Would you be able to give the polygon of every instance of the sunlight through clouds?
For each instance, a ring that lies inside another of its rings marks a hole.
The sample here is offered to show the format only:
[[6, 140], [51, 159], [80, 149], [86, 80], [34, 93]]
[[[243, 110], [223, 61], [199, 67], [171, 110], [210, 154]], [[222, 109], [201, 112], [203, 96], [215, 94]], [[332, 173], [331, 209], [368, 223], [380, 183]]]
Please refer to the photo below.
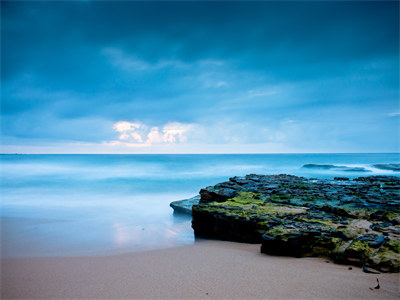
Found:
[[173, 144], [187, 141], [187, 134], [194, 129], [196, 125], [176, 122], [171, 122], [164, 125], [160, 128], [156, 126], [152, 127], [142, 123], [133, 123], [125, 121], [120, 121], [113, 124], [113, 129], [119, 133], [119, 141], [113, 141], [106, 143], [111, 146], [118, 146], [123, 145], [135, 147], [136, 146], [150, 146], [153, 144]]

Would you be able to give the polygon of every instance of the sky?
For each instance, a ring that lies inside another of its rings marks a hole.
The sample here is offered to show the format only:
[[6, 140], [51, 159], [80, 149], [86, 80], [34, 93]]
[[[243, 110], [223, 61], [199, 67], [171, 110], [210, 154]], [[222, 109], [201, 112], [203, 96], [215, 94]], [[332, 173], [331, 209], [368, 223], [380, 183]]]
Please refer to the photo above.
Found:
[[399, 1], [325, 1], [191, 2], [26, 1], [1, 1], [1, 153], [275, 153], [400, 152], [399, 55]]

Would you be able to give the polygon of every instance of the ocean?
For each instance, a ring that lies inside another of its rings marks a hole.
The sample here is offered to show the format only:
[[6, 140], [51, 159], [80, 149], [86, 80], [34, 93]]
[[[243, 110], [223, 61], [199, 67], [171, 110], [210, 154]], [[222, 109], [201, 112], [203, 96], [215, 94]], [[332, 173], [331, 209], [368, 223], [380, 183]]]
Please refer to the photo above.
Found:
[[[354, 177], [376, 175], [392, 175], [399, 176], [400, 172], [378, 169], [375, 164], [400, 163], [400, 153], [395, 154], [252, 154], [230, 155], [0, 155], [1, 219], [1, 254], [2, 258], [15, 257], [77, 256], [109, 255], [129, 252], [150, 250], [192, 244], [194, 240], [190, 216], [174, 214], [169, 206], [170, 202], [195, 196], [201, 188], [227, 180], [233, 176], [243, 176], [250, 173], [265, 174], [289, 174], [307, 177], [322, 178], [332, 178], [336, 176]], [[307, 168], [303, 165], [314, 164]]]

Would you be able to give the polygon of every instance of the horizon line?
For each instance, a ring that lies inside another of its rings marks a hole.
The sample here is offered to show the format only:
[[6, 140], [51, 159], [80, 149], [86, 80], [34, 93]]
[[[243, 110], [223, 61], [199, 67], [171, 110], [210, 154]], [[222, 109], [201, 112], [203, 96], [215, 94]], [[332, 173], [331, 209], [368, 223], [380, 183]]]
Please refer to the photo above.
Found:
[[256, 152], [252, 153], [251, 152], [247, 153], [0, 153], [0, 155], [267, 155], [272, 154], [270, 155], [283, 154], [400, 154], [400, 152], [272, 152], [268, 153], [260, 152]]

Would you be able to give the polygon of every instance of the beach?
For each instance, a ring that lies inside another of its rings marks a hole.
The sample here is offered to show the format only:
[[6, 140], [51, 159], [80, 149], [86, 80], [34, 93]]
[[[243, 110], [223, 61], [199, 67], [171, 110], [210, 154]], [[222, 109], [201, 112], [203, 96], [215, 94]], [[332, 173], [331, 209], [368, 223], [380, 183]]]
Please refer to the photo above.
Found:
[[[190, 216], [175, 215], [169, 205], [172, 201], [190, 198], [201, 189], [237, 176], [253, 173], [274, 174], [285, 173], [312, 178], [332, 178], [336, 176], [347, 176], [351, 178], [367, 174], [359, 171], [360, 166], [368, 168], [368, 175], [397, 175], [392, 171], [373, 169], [372, 165], [398, 161], [398, 154], [338, 154], [300, 155], [129, 155], [124, 156], [100, 155], [0, 155], [2, 166], [0, 177], [2, 184], [1, 223], [1, 298], [46, 299], [182, 299], [393, 299], [399, 299], [399, 274], [366, 274], [360, 268], [337, 264], [320, 258], [301, 258], [271, 256], [260, 253], [260, 245], [200, 240], [194, 237]], [[306, 164], [332, 164], [358, 168], [351, 172], [336, 168], [329, 170], [301, 167]], [[375, 289], [378, 277], [381, 288]]]
[[0, 191], [0, 299], [348, 299], [400, 299], [400, 169], [399, 42], [400, 1], [244, 1], [169, 1], [125, 0], [15, 1], [0, 1], [1, 20]]
[[[357, 267], [335, 264], [325, 259], [317, 258], [300, 258], [271, 256], [260, 253], [260, 245], [217, 241], [200, 240], [191, 245], [151, 251], [137, 252], [108, 256], [70, 257], [52, 257], [1, 259], [1, 299], [20, 298], [50, 298], [54, 299], [67, 298], [81, 299], [85, 298], [110, 299], [126, 298], [133, 299], [176, 299], [183, 298], [190, 299], [300, 299], [399, 299], [399, 274], [367, 274]], [[379, 278], [380, 288], [375, 290]]]

